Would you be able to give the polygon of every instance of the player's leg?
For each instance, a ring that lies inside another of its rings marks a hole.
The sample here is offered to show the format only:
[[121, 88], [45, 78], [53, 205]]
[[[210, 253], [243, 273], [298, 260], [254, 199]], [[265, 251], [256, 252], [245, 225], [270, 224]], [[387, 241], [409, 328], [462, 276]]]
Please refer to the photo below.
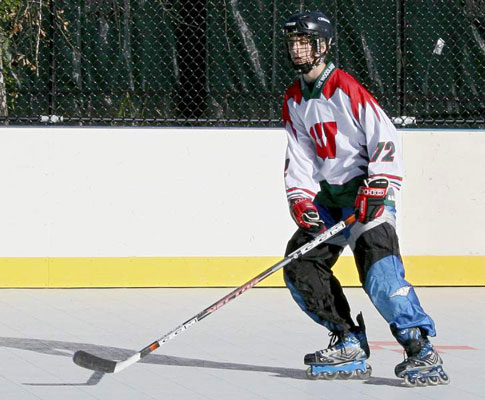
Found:
[[[428, 361], [434, 359], [439, 366], [442, 362], [432, 348], [427, 336], [435, 336], [435, 328], [433, 320], [422, 308], [413, 286], [404, 278], [405, 274], [398, 243], [398, 239], [395, 229], [395, 209], [387, 206], [383, 216], [365, 225], [357, 223], [352, 230], [352, 239], [350, 243], [353, 250], [361, 281], [367, 294], [380, 313], [390, 325], [391, 330], [398, 341], [404, 347], [408, 354], [408, 358], [412, 361], [417, 357], [424, 357], [432, 351], [436, 356], [428, 357]], [[403, 377], [402, 368], [395, 368], [398, 376]]]
[[361, 282], [370, 299], [389, 324], [394, 326], [398, 329], [413, 327], [420, 327], [430, 336], [435, 336], [435, 329], [433, 320], [423, 310], [413, 287], [404, 277], [405, 273], [400, 253], [398, 241], [393, 220], [393, 211], [387, 209], [383, 216], [365, 225], [357, 223], [360, 227], [359, 235], [352, 247]]
[[[293, 298], [304, 312], [317, 322], [331, 331], [340, 330], [349, 330], [355, 326], [350, 315], [350, 307], [338, 279], [334, 276], [331, 268], [337, 260], [342, 250], [340, 246], [324, 243], [284, 267], [284, 276], [285, 282]], [[302, 229], [298, 229], [288, 243], [285, 256], [312, 240], [313, 236]]]
[[[355, 325], [351, 317], [349, 304], [340, 283], [333, 273], [332, 268], [343, 249], [342, 245], [324, 243], [317, 248], [285, 267], [284, 274], [285, 282], [297, 304], [314, 320], [331, 331], [332, 340], [327, 349], [317, 351], [306, 355], [304, 360], [305, 364], [310, 365], [307, 372], [308, 377], [315, 379], [320, 377], [326, 379], [332, 379], [338, 376], [345, 379], [352, 376], [369, 377], [372, 370], [365, 361], [368, 357], [369, 353], [362, 316], [358, 316], [359, 327]], [[312, 236], [305, 231], [299, 229], [288, 243], [287, 255], [310, 240]], [[334, 242], [345, 245], [346, 240], [344, 235]], [[334, 224], [334, 220], [325, 222], [329, 224]]]

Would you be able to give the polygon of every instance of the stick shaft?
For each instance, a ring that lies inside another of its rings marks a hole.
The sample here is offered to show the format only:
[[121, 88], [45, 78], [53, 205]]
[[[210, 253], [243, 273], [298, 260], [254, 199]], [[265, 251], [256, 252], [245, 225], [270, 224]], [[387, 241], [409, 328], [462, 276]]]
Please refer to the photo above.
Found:
[[241, 286], [237, 288], [196, 315], [175, 328], [165, 335], [144, 348], [124, 361], [115, 361], [104, 359], [83, 351], [79, 351], [75, 353], [73, 359], [76, 364], [86, 368], [103, 372], [118, 372], [135, 363], [157, 349], [162, 345], [174, 338], [201, 320], [208, 316], [253, 287], [266, 278], [282, 268], [340, 232], [348, 226], [356, 221], [356, 216], [353, 214], [346, 219], [338, 223], [316, 237], [312, 240], [290, 254], [279, 262], [262, 272], [258, 275]]
[[237, 297], [253, 287], [266, 278], [282, 268], [294, 260], [300, 257], [330, 238], [334, 236], [356, 220], [355, 215], [351, 216], [328, 229], [314, 239], [295, 251], [254, 278], [237, 288], [199, 313], [195, 316], [180, 325], [156, 341], [152, 343], [140, 351], [141, 358], [155, 350], [159, 347], [180, 334], [193, 325], [222, 307]]

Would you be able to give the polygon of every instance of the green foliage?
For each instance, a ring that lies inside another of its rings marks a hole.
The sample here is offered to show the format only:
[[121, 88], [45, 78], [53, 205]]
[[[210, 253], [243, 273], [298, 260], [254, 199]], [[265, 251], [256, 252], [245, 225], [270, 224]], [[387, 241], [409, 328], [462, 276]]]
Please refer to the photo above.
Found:
[[[0, 3], [0, 65], [1, 69], [0, 73], [2, 74], [0, 81], [3, 87], [0, 87], [0, 92], [2, 96], [2, 100], [5, 100], [12, 105], [12, 100], [17, 96], [16, 93], [11, 93], [7, 94], [14, 83], [13, 75], [11, 69], [12, 53], [11, 55], [10, 48], [11, 38], [15, 33], [15, 28], [18, 15], [21, 9], [22, 1], [20, 0], [2, 0]], [[6, 115], [6, 110], [2, 108], [0, 111], [2, 115]]]
[[11, 17], [11, 14], [16, 12], [20, 8], [22, 4], [22, 0], [3, 0], [0, 4], [0, 21], [7, 20]]
[[[13, 109], [21, 84], [18, 74], [19, 70], [24, 69], [35, 71], [38, 69], [38, 53], [34, 50], [39, 48], [39, 44], [45, 34], [41, 28], [42, 14], [42, 8], [46, 6], [44, 0], [0, 0], [0, 55], [3, 67], [2, 71], [9, 108]], [[25, 51], [30, 48], [35, 51]]]

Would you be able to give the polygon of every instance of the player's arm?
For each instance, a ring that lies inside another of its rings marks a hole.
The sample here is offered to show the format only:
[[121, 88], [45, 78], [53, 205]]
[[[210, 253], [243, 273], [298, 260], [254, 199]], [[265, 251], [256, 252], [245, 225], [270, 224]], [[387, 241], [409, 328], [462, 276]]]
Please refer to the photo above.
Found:
[[390, 186], [399, 191], [401, 185], [403, 172], [402, 161], [401, 141], [398, 132], [384, 111], [376, 104], [376, 112], [371, 112], [367, 110], [364, 123], [369, 161], [368, 169], [370, 178], [379, 177], [388, 177]]
[[361, 108], [360, 124], [365, 134], [367, 151], [369, 156], [368, 173], [369, 177], [359, 189], [355, 202], [355, 206], [358, 213], [358, 221], [366, 223], [382, 215], [386, 203], [394, 200], [395, 191], [400, 190], [402, 179], [402, 166], [401, 143], [398, 133], [391, 121], [376, 102]]
[[324, 225], [319, 216], [318, 211], [313, 202], [315, 196], [319, 189], [318, 183], [313, 180], [313, 173], [315, 157], [316, 157], [314, 149], [308, 135], [304, 134], [304, 126], [294, 117], [290, 119], [285, 120], [285, 126], [287, 134], [287, 145], [285, 167], [285, 184], [290, 213], [294, 221], [299, 227], [312, 232], [320, 232], [324, 229]]

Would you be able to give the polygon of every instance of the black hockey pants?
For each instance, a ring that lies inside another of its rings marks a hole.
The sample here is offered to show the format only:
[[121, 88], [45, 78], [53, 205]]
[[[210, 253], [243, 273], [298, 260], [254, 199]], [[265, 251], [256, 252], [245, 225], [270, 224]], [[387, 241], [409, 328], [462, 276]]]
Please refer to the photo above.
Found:
[[[284, 276], [286, 284], [295, 300], [302, 309], [318, 323], [323, 325], [332, 331], [348, 331], [355, 327], [350, 311], [350, 307], [339, 280], [334, 276], [332, 268], [344, 248], [335, 244], [323, 243], [306, 254], [295, 260], [284, 268]], [[394, 228], [389, 224], [383, 223], [363, 233], [357, 240], [353, 251], [361, 283], [364, 284], [369, 268], [378, 260], [391, 255], [400, 257], [397, 237]], [[288, 243], [286, 251], [286, 256], [311, 240], [313, 236], [304, 230], [298, 229]]]

